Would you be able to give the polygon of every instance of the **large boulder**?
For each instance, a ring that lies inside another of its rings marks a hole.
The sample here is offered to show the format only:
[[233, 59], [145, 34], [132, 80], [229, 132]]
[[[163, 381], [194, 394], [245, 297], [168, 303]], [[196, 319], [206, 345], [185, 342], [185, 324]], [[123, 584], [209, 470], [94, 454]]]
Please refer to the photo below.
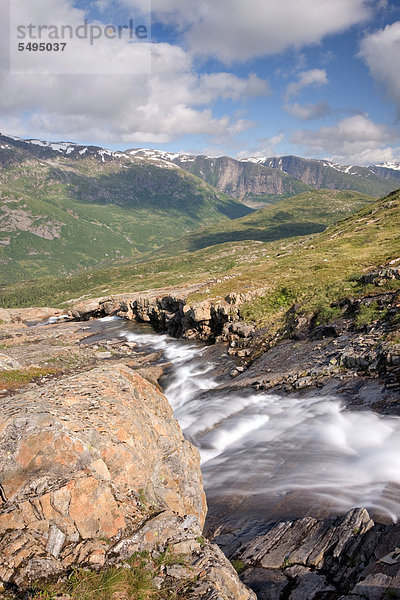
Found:
[[197, 451], [184, 438], [165, 397], [151, 384], [125, 365], [97, 369], [58, 380], [16, 396], [1, 399], [0, 428], [0, 580], [26, 588], [34, 581], [64, 574], [72, 567], [80, 566], [103, 567], [125, 558], [127, 553], [160, 543], [164, 535], [172, 539], [176, 521], [189, 522], [191, 530], [200, 533], [207, 512]]

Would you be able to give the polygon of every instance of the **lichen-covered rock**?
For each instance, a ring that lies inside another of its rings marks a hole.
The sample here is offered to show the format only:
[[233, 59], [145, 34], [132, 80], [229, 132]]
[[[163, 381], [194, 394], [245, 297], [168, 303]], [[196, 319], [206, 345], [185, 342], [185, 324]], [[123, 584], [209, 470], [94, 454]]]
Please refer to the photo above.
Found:
[[[371, 284], [375, 285], [380, 286], [384, 285], [385, 281], [397, 279], [400, 279], [400, 266], [398, 265], [396, 266], [388, 264], [390, 265], [383, 266], [360, 277], [360, 282], [364, 284]], [[392, 263], [398, 262], [399, 258], [395, 261], [392, 261]]]
[[[174, 515], [181, 518], [193, 517], [199, 532], [205, 517], [206, 507], [199, 466], [198, 452], [184, 439], [166, 398], [152, 385], [126, 366], [120, 365], [96, 369], [59, 380], [20, 395], [1, 399], [0, 424], [0, 580], [24, 587], [36, 580], [62, 574], [74, 565], [100, 567], [118, 559], [124, 541], [141, 531], [149, 543], [159, 543], [149, 523], [155, 515]], [[142, 527], [147, 523], [149, 530], [146, 534]]]

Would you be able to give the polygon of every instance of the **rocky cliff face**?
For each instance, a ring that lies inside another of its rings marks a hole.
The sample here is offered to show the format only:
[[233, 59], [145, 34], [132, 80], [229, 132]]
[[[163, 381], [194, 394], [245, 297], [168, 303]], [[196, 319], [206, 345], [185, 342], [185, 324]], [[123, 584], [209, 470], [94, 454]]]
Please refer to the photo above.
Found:
[[239, 161], [229, 157], [212, 158], [204, 156], [198, 156], [189, 161], [177, 158], [172, 161], [184, 169], [198, 176], [228, 195], [242, 201], [251, 203], [253, 197], [272, 196], [291, 196], [304, 191], [309, 188], [281, 171], [262, 165]]
[[399, 170], [383, 167], [363, 167], [351, 165], [342, 165], [323, 160], [307, 159], [295, 156], [287, 156], [267, 158], [261, 157], [238, 160], [228, 157], [197, 156], [184, 154], [174, 154], [149, 150], [134, 150], [135, 155], [150, 161], [168, 161], [198, 176], [227, 194], [240, 200], [245, 203], [268, 200], [268, 196], [291, 196], [312, 189], [354, 190], [377, 197], [398, 189]]
[[281, 170], [315, 189], [354, 190], [377, 197], [388, 193], [398, 188], [398, 182], [395, 175], [389, 174], [387, 169], [378, 169], [355, 166], [348, 166], [338, 165], [325, 160], [306, 159], [295, 156], [285, 156], [265, 159], [261, 164], [266, 167]]
[[[395, 179], [400, 180], [400, 169], [394, 169], [387, 167], [376, 165], [369, 167], [370, 170], [380, 177], [384, 179]], [[399, 180], [399, 184], [400, 186], [400, 182]]]
[[325, 188], [333, 188], [333, 181], [327, 181], [327, 176], [326, 169], [320, 161], [312, 160], [307, 160], [293, 156], [286, 156], [269, 159], [267, 163], [269, 167], [280, 169], [288, 173], [307, 184], [318, 189]]
[[40, 581], [58, 578], [79, 567], [98, 569], [120, 564], [136, 552], [165, 552], [168, 548], [182, 557], [185, 567], [167, 571], [157, 578], [157, 587], [170, 586], [187, 577], [192, 598], [218, 598], [250, 600], [256, 597], [239, 582], [234, 570], [218, 548], [200, 538], [206, 512], [206, 506], [197, 451], [184, 438], [165, 397], [150, 383], [126, 366], [119, 363], [64, 377], [20, 394], [1, 398], [0, 438], [0, 586], [13, 585], [25, 589]]

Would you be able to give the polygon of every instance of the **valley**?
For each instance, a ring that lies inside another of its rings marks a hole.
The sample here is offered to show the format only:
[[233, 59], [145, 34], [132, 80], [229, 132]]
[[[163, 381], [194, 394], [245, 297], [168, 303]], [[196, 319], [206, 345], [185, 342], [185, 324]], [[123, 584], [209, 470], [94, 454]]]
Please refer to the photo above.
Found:
[[106, 587], [101, 599], [169, 597], [172, 588], [178, 600], [367, 599], [370, 587], [383, 600], [397, 584], [398, 472], [400, 365], [400, 196], [396, 166], [361, 168], [292, 157], [241, 160], [177, 155], [147, 150], [107, 151], [103, 148], [2, 137], [0, 180], [0, 402], [2, 406], [0, 467], [0, 597], [5, 600], [40, 599], [87, 600]]

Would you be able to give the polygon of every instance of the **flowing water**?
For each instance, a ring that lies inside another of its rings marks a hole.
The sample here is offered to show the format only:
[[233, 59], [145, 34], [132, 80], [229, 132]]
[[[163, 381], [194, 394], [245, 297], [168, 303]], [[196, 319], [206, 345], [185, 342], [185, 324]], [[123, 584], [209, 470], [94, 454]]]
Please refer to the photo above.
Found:
[[330, 512], [342, 512], [356, 506], [363, 506], [395, 520], [400, 516], [400, 418], [379, 415], [369, 410], [350, 411], [336, 398], [325, 397], [303, 398], [287, 397], [245, 390], [239, 393], [218, 390], [219, 385], [214, 374], [216, 365], [207, 359], [207, 349], [198, 345], [156, 334], [145, 328], [131, 329], [121, 322], [112, 326], [120, 328], [119, 335], [145, 349], [162, 351], [164, 358], [173, 364], [169, 374], [163, 382], [164, 391], [187, 438], [200, 450], [205, 487], [209, 501], [239, 499], [245, 506], [261, 509], [274, 515], [297, 510], [302, 504], [304, 513], [315, 512], [321, 506]]

